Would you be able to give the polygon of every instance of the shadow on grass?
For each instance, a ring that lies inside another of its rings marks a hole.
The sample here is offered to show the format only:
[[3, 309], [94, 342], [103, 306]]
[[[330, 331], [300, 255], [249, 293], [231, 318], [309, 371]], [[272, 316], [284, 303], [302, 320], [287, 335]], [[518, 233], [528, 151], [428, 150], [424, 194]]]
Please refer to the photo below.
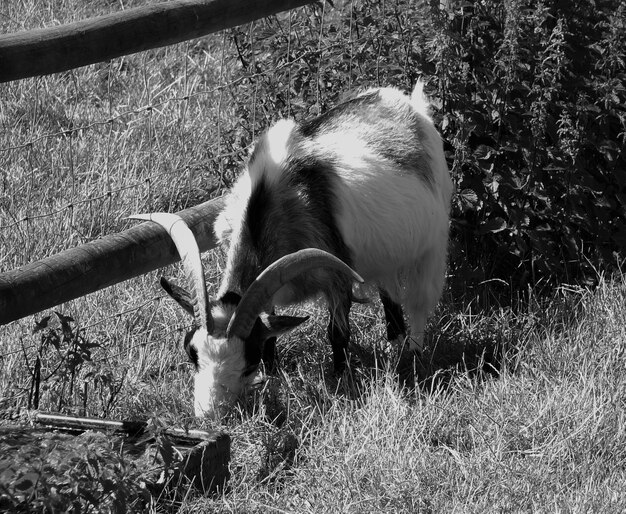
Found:
[[[492, 318], [486, 317], [479, 324], [468, 328], [458, 317], [448, 321], [444, 329], [431, 337], [424, 352], [420, 354], [411, 351], [392, 348], [357, 348], [352, 362], [356, 364], [356, 368], [368, 375], [367, 371], [390, 370], [397, 374], [400, 385], [409, 390], [417, 387], [425, 391], [446, 388], [453, 377], [461, 373], [475, 379], [491, 378], [498, 377], [502, 371], [516, 372], [519, 353], [524, 340], [522, 334], [524, 327], [503, 323], [496, 317]], [[351, 377], [357, 376], [353, 367]]]
[[515, 315], [499, 312], [493, 315], [468, 315], [463, 312], [448, 312], [441, 315], [427, 338], [428, 350], [421, 355], [400, 352], [372, 330], [363, 332], [369, 339], [351, 347], [349, 366], [341, 375], [335, 374], [322, 330], [292, 344], [279, 345], [280, 355], [278, 370], [268, 375], [253, 395], [249, 397], [239, 414], [244, 422], [251, 423], [255, 443], [245, 453], [244, 461], [254, 458], [254, 463], [246, 464], [246, 472], [255, 476], [259, 483], [271, 484], [272, 489], [278, 489], [288, 481], [299, 461], [307, 456], [307, 438], [302, 435], [311, 432], [312, 427], [321, 426], [343, 409], [347, 411], [365, 401], [374, 383], [396, 377], [400, 388], [411, 396], [412, 391], [446, 390], [460, 376], [470, 376], [479, 381], [498, 376], [505, 370], [514, 372], [517, 367], [519, 350], [523, 347], [528, 326]]
[[408, 387], [418, 386], [427, 390], [445, 388], [455, 373], [465, 373], [474, 378], [489, 377], [498, 377], [504, 366], [511, 368], [510, 364], [515, 361], [514, 357], [518, 351], [509, 341], [496, 336], [483, 335], [472, 337], [462, 338], [443, 335], [437, 341], [436, 345], [426, 351], [420, 356], [405, 353], [401, 356], [397, 369], [401, 383]]

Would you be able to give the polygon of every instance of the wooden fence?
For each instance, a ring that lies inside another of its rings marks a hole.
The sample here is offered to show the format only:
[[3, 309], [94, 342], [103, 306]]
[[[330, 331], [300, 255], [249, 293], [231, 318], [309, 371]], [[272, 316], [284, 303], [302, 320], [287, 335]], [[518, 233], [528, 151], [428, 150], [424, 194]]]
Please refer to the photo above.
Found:
[[[173, 263], [179, 260], [178, 252], [166, 231], [152, 222], [146, 222], [120, 233], [110, 235], [78, 247], [66, 250], [50, 257], [29, 264], [17, 269], [0, 274], [0, 324], [4, 324], [154, 270]], [[187, 222], [196, 237], [201, 252], [216, 247], [212, 225], [222, 206], [222, 198], [217, 198], [177, 213]]]
[[167, 2], [135, 8], [65, 25], [10, 34], [0, 35], [0, 82], [59, 72], [141, 51], [177, 43], [236, 26], [283, 11], [295, 8], [312, 2], [312, 0], [174, 0]]
[[[190, 39], [307, 4], [310, 0], [174, 0], [169, 2], [132, 9], [66, 25], [0, 36], [0, 82], [64, 71], [72, 68]], [[152, 223], [144, 223], [120, 233], [114, 234], [10, 271], [0, 273], [0, 324], [5, 324], [172, 263], [179, 259], [176, 249], [164, 230]], [[216, 199], [179, 212], [197, 237], [200, 250], [205, 251], [215, 246], [212, 225], [222, 205], [222, 199]]]

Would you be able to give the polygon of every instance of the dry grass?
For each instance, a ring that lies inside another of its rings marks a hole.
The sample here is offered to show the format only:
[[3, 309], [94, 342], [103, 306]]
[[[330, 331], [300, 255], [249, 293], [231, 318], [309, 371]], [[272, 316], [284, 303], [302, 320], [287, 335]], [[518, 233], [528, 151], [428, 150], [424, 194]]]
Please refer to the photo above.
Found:
[[[190, 497], [181, 505], [181, 512], [621, 512], [626, 510], [626, 366], [625, 279], [602, 279], [596, 291], [561, 289], [549, 301], [531, 301], [524, 313], [502, 308], [473, 311], [471, 304], [458, 308], [448, 296], [429, 326], [433, 353], [417, 366], [419, 385], [404, 389], [389, 368], [394, 356], [387, 355], [378, 305], [359, 306], [353, 314], [354, 338], [362, 364], [340, 379], [333, 375], [325, 342], [325, 312], [314, 304], [300, 307], [313, 315], [312, 321], [280, 343], [281, 371], [221, 427], [233, 436], [232, 481], [223, 496], [211, 499]], [[58, 75], [0, 85], [0, 267], [3, 271], [126, 227], [123, 218], [132, 212], [177, 209], [207, 198], [228, 181], [250, 141], [235, 113], [240, 84], [229, 83], [236, 56], [231, 40], [219, 35]], [[60, 306], [58, 311], [74, 317], [84, 339], [100, 345], [77, 372], [80, 380], [72, 389], [53, 373], [41, 394], [40, 407], [97, 416], [155, 418], [172, 425], [204, 427], [207, 422], [191, 417], [191, 371], [179, 343], [188, 321], [159, 291], [154, 273]], [[27, 406], [34, 360], [41, 345], [41, 334], [31, 331], [43, 314], [0, 327], [0, 410]], [[112, 2], [22, 1], [1, 4], [3, 30], [9, 31], [69, 21], [112, 10]], [[208, 282], [215, 287], [220, 275], [220, 255], [207, 254]], [[43, 352], [49, 370], [59, 361], [59, 355], [49, 349]], [[177, 274], [176, 265], [162, 273]]]

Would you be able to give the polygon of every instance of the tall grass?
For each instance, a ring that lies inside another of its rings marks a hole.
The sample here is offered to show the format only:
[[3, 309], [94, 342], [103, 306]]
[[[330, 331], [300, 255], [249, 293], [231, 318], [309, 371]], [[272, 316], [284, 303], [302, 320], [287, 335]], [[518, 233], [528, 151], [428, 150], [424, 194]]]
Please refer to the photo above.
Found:
[[[51, 311], [0, 328], [0, 419], [33, 404], [34, 366], [39, 356], [43, 378], [38, 400], [40, 408], [94, 416], [154, 418], [158, 423], [227, 430], [233, 437], [232, 478], [227, 492], [214, 499], [189, 496], [180, 506], [182, 512], [620, 512], [626, 510], [626, 424], [625, 278], [600, 278], [596, 291], [563, 286], [548, 299], [529, 298], [522, 309], [501, 308], [487, 288], [483, 298], [472, 298], [457, 276], [429, 326], [428, 339], [434, 351], [417, 366], [418, 386], [400, 381], [391, 370], [395, 359], [386, 346], [379, 304], [356, 306], [352, 315], [353, 337], [359, 361], [343, 378], [334, 376], [325, 342], [325, 308], [312, 303], [296, 308], [311, 314], [313, 320], [279, 344], [281, 372], [264, 383], [250, 400], [217, 428], [191, 416], [191, 369], [179, 344], [189, 321], [158, 289], [156, 272], [57, 307], [57, 311], [70, 317], [71, 336], [55, 347], [48, 338], [64, 336], [62, 325]], [[257, 55], [259, 61], [273, 63], [273, 69], [259, 69], [242, 57], [256, 39], [242, 29], [56, 75], [0, 85], [0, 270], [4, 271], [123, 228], [127, 214], [151, 210], [176, 210], [216, 195], [235, 176], [256, 133], [279, 114], [312, 115], [340, 93], [334, 87], [343, 80], [322, 59], [326, 31], [333, 31], [333, 20], [350, 13], [355, 4], [336, 2], [338, 10], [323, 17], [319, 7], [263, 22], [257, 38], [282, 38], [286, 55]], [[65, 0], [23, 0], [0, 4], [0, 22], [5, 31], [56, 24], [147, 2], [69, 2]], [[349, 46], [350, 84], [358, 88], [357, 78], [367, 64], [358, 60], [372, 42], [360, 49], [356, 26]], [[416, 70], [401, 69], [406, 57], [393, 54], [393, 64], [377, 57], [376, 76], [413, 77]], [[215, 252], [205, 255], [209, 287], [214, 290], [222, 270], [222, 256]], [[291, 69], [309, 75], [305, 103], [287, 81]], [[72, 344], [90, 345], [90, 357], [69, 366], [65, 353]], [[311, 48], [295, 48], [298, 41], [314, 41], [321, 54], [310, 60]], [[318, 18], [319, 34], [304, 23], [305, 15]], [[50, 314], [49, 327], [33, 333], [36, 323]], [[238, 73], [248, 65], [255, 75], [243, 81]], [[276, 90], [272, 98], [257, 94], [267, 88]], [[178, 274], [177, 265], [160, 272]]]

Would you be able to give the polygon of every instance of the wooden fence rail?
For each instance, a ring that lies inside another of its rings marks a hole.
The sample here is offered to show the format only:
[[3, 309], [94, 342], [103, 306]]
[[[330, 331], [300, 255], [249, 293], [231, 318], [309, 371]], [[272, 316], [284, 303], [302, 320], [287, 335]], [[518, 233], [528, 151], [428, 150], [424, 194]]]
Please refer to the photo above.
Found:
[[[177, 251], [166, 231], [152, 222], [146, 222], [119, 233], [110, 235], [78, 247], [66, 250], [45, 259], [28, 264], [20, 268], [0, 274], [0, 325], [43, 310], [170, 264], [180, 260]], [[196, 237], [201, 251], [205, 251], [215, 247], [216, 243], [213, 233], [213, 223], [223, 204], [223, 199], [217, 198], [178, 213], [187, 223]]]
[[133, 53], [176, 43], [242, 24], [286, 10], [312, 3], [312, 0], [173, 0], [166, 2], [135, 8], [65, 25], [8, 34], [0, 35], [0, 82], [59, 72]]
[[[0, 35], [0, 82], [59, 72], [105, 60], [198, 37], [307, 4], [313, 0], [173, 0], [167, 2], [135, 8], [65, 25], [10, 34]], [[0, 274], [0, 325], [43, 310], [175, 262], [179, 259], [176, 249], [164, 230], [152, 223], [144, 223], [121, 233], [111, 235], [84, 245]], [[222, 205], [222, 199], [216, 199], [178, 213], [190, 226], [197, 238], [201, 252], [215, 247], [212, 225]]]

